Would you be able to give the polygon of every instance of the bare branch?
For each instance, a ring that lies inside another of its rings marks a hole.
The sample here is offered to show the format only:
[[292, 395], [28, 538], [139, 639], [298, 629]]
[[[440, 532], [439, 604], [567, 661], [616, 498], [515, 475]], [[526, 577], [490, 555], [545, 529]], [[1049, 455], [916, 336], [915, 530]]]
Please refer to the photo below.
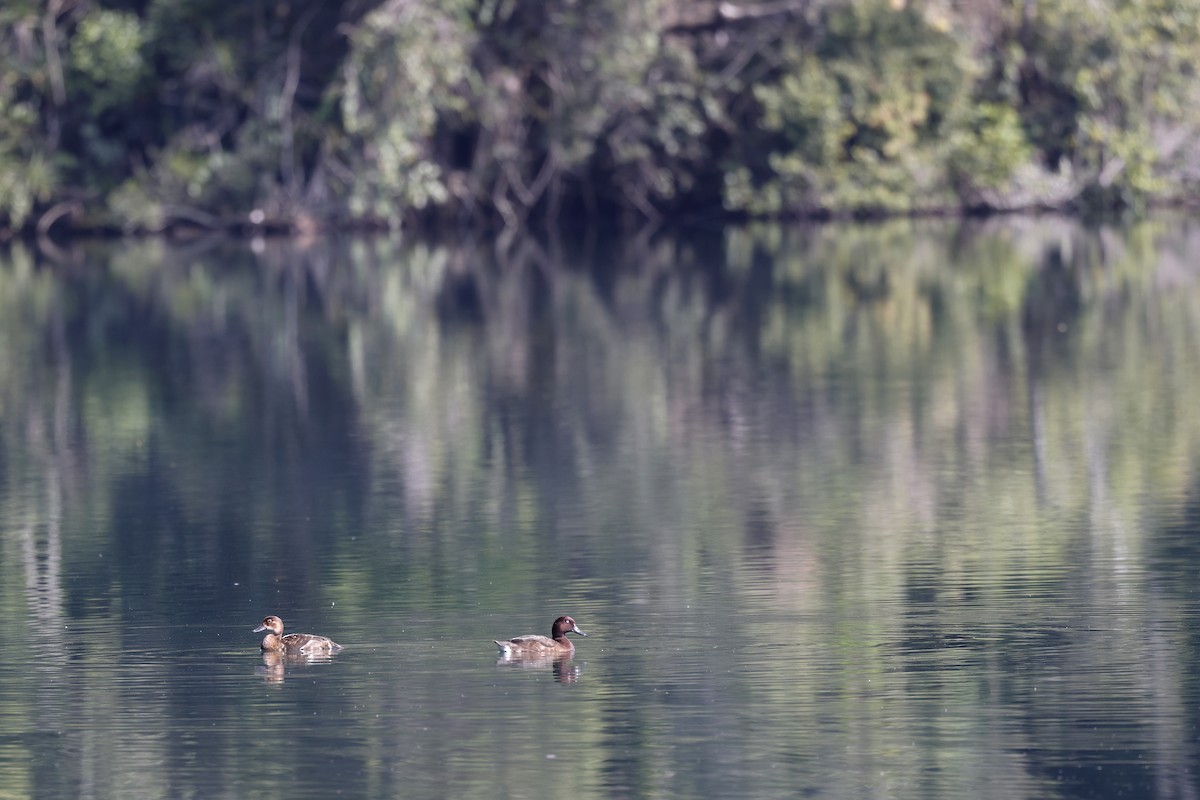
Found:
[[79, 204], [73, 200], [68, 200], [56, 204], [42, 214], [37, 223], [36, 227], [36, 231], [39, 236], [46, 236], [54, 224], [65, 215], [78, 213], [80, 209]]
[[291, 191], [296, 189], [296, 167], [294, 147], [294, 123], [293, 112], [295, 97], [299, 87], [301, 66], [301, 37], [319, 9], [319, 5], [312, 5], [304, 12], [291, 30], [287, 52], [287, 72], [283, 90], [283, 114], [282, 127], [283, 149], [281, 160], [281, 169], [284, 183]]

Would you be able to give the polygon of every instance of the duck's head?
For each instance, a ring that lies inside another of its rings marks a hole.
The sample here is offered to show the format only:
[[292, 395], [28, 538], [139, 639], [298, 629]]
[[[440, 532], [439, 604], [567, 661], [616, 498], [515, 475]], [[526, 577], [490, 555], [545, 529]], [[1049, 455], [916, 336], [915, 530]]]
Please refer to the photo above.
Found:
[[573, 618], [569, 616], [561, 616], [555, 620], [552, 629], [552, 638], [558, 639], [569, 633], [574, 633], [584, 637], [588, 635], [579, 628]]

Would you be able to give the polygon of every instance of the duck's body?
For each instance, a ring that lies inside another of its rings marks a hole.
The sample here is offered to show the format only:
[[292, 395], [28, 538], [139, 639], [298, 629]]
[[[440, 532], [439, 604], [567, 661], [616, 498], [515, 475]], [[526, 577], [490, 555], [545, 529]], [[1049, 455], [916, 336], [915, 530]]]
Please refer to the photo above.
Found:
[[499, 647], [504, 657], [540, 658], [548, 656], [572, 654], [574, 650], [573, 644], [567, 637], [568, 632], [583, 636], [587, 636], [568, 615], [554, 620], [551, 637], [539, 635], [525, 635], [506, 640], [495, 640], [495, 644]]
[[343, 647], [327, 637], [310, 634], [298, 633], [283, 635], [283, 622], [278, 616], [268, 616], [253, 632], [269, 631], [261, 643], [261, 650], [289, 653], [310, 654], [338, 652]]

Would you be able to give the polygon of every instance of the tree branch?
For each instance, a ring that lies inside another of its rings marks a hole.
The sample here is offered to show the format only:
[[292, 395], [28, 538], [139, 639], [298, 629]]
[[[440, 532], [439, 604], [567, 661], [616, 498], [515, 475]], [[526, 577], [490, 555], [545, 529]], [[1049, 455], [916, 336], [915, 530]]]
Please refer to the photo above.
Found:
[[301, 39], [305, 30], [319, 10], [319, 5], [313, 5], [306, 10], [292, 28], [287, 49], [287, 71], [283, 89], [283, 113], [282, 128], [283, 150], [281, 157], [281, 170], [284, 183], [294, 193], [297, 189], [295, 182], [296, 168], [294, 146], [294, 127], [293, 112], [295, 97], [299, 87], [301, 66]]

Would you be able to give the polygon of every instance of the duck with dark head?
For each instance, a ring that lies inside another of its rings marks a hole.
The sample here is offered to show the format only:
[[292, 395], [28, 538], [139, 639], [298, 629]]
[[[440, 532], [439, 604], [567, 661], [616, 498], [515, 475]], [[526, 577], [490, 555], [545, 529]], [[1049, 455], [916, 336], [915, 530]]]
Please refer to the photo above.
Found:
[[505, 658], [539, 658], [556, 655], [568, 655], [574, 653], [574, 644], [567, 638], [567, 634], [573, 633], [586, 638], [587, 634], [581, 630], [570, 616], [560, 616], [553, 623], [550, 637], [539, 635], [525, 635], [506, 640], [494, 640]]

